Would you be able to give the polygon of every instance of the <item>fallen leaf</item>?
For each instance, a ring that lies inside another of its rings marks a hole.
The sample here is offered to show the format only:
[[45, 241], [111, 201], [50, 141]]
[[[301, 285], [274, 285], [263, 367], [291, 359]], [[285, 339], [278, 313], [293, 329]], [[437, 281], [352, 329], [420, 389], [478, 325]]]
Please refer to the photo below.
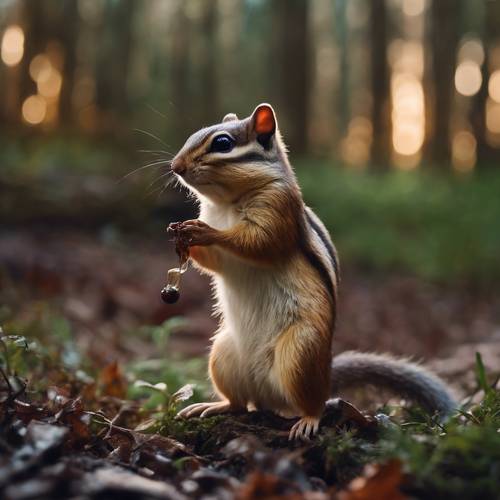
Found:
[[404, 500], [408, 497], [401, 492], [399, 488], [403, 481], [404, 477], [402, 469], [402, 463], [398, 460], [392, 460], [387, 463], [382, 465], [378, 464], [368, 464], [365, 468], [362, 475], [352, 480], [344, 491], [339, 492], [338, 497], [336, 497], [340, 500]]
[[99, 378], [102, 395], [115, 397], [121, 399], [125, 398], [127, 387], [127, 382], [120, 367], [116, 361], [114, 361], [106, 366], [100, 373]]

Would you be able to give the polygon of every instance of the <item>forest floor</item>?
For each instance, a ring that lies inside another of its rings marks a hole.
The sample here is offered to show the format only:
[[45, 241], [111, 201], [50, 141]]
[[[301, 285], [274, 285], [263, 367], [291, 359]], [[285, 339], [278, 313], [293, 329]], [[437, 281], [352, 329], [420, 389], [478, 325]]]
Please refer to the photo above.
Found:
[[308, 443], [289, 443], [287, 437], [291, 422], [263, 412], [180, 422], [173, 417], [182, 405], [208, 396], [204, 357], [215, 322], [210, 316], [210, 294], [207, 280], [192, 270], [185, 274], [179, 303], [168, 307], [158, 298], [168, 269], [176, 264], [168, 237], [148, 242], [108, 230], [95, 234], [32, 227], [28, 230], [5, 231], [0, 235], [1, 369], [0, 491], [5, 499], [60, 498], [339, 498], [343, 499], [404, 498], [497, 498], [500, 479], [500, 397], [494, 380], [500, 365], [500, 301], [496, 295], [465, 288], [438, 286], [407, 275], [366, 274], [354, 269], [344, 269], [340, 303], [341, 313], [333, 351], [352, 349], [391, 352], [424, 360], [448, 381], [468, 404], [445, 425], [387, 395], [376, 394], [375, 399], [356, 393], [342, 395], [364, 410], [366, 417], [353, 414], [343, 423], [333, 402], [327, 407], [319, 435]]

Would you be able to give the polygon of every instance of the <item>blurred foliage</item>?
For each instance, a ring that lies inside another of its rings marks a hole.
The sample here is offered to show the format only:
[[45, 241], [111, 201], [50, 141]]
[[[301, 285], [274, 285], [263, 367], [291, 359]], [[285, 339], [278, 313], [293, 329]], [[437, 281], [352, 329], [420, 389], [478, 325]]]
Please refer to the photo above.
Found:
[[[67, 320], [55, 314], [43, 301], [39, 303], [39, 314], [26, 322], [5, 310], [2, 319], [4, 327], [0, 331], [0, 367], [15, 387], [22, 385], [24, 380], [27, 384], [27, 390], [38, 395], [43, 394], [53, 386], [71, 386], [73, 395], [85, 386], [97, 387], [98, 391], [107, 393], [106, 385], [112, 386], [117, 378], [122, 377], [120, 368], [114, 363], [104, 368], [95, 366], [75, 342], [71, 327]], [[159, 326], [143, 327], [138, 331], [126, 332], [127, 335], [144, 337], [155, 343], [158, 349], [163, 354], [161, 358], [136, 361], [125, 367], [126, 375], [123, 380], [124, 387], [122, 397], [126, 395], [131, 399], [142, 400], [145, 409], [150, 411], [157, 409], [164, 411], [170, 415], [180, 402], [187, 398], [175, 393], [180, 389], [186, 388], [183, 394], [198, 400], [207, 394], [207, 382], [203, 382], [193, 391], [185, 387], [197, 380], [203, 380], [206, 369], [205, 361], [201, 359], [184, 360], [167, 349], [167, 342], [171, 331], [184, 323], [178, 318], [171, 318]], [[109, 385], [105, 382], [109, 378]]]
[[464, 282], [481, 285], [494, 285], [500, 278], [500, 233], [497, 229], [500, 218], [500, 175], [494, 170], [487, 170], [471, 179], [432, 174], [427, 172], [391, 172], [377, 175], [369, 173], [334, 169], [329, 163], [303, 162], [298, 165], [298, 175], [306, 201], [319, 215], [332, 233], [342, 261], [358, 264], [376, 271], [409, 271], [430, 280], [455, 283]]
[[[500, 233], [496, 228], [500, 219], [500, 174], [495, 168], [483, 168], [474, 176], [441, 175], [422, 169], [406, 172], [394, 170], [382, 173], [344, 169], [325, 161], [302, 159], [295, 164], [306, 201], [319, 215], [332, 233], [342, 262], [362, 266], [367, 270], [410, 272], [429, 280], [455, 284], [463, 283], [491, 287], [500, 280]], [[164, 187], [169, 177], [161, 177], [167, 168], [164, 164], [133, 172], [155, 159], [143, 159], [136, 153], [98, 142], [54, 138], [50, 141], [36, 141], [3, 143], [2, 155], [4, 167], [0, 173], [0, 186], [5, 188], [0, 204], [0, 219], [4, 225], [55, 221], [88, 228], [114, 227], [139, 234], [161, 234], [165, 221], [191, 217], [194, 211], [193, 205], [181, 202], [185, 195]]]

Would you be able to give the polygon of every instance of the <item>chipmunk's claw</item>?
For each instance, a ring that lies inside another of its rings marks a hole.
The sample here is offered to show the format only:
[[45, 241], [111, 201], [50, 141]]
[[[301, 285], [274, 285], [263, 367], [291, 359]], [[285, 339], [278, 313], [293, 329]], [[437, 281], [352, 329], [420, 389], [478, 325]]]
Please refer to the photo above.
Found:
[[201, 418], [207, 417], [213, 415], [227, 413], [235, 409], [234, 408], [229, 401], [220, 401], [218, 402], [213, 402], [197, 403], [190, 405], [179, 412], [178, 411], [177, 417], [182, 418], [189, 418], [197, 416]]
[[320, 419], [316, 417], [303, 417], [293, 425], [290, 431], [289, 438], [290, 441], [295, 440], [299, 440], [308, 441], [318, 432], [319, 428]]
[[205, 246], [210, 245], [216, 242], [216, 236], [218, 231], [202, 221], [197, 219], [184, 221], [179, 228], [180, 234], [185, 237], [189, 246]]

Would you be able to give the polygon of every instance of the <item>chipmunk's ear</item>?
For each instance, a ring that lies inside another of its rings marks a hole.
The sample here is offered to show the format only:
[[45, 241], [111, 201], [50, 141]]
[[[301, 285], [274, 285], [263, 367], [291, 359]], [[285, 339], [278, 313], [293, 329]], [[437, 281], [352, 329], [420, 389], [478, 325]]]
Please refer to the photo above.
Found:
[[225, 115], [222, 121], [224, 123], [226, 122], [238, 120], [238, 118], [236, 114], [232, 113], [229, 113]]
[[270, 141], [276, 130], [276, 118], [274, 110], [269, 104], [264, 103], [257, 106], [252, 115], [250, 121], [254, 131], [257, 136], [257, 141], [263, 145], [266, 149], [270, 146]]

